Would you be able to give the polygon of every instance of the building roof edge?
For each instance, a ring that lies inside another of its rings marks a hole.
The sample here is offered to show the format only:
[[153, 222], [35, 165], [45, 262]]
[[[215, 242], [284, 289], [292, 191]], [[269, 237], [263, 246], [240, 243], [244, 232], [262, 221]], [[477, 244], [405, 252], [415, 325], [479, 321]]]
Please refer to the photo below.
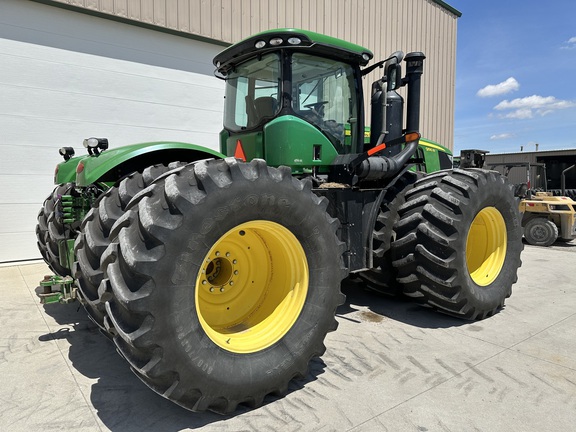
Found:
[[462, 16], [462, 12], [461, 12], [447, 3], [441, 0], [431, 0], [435, 3], [439, 5], [444, 8], [458, 17], [458, 18]]

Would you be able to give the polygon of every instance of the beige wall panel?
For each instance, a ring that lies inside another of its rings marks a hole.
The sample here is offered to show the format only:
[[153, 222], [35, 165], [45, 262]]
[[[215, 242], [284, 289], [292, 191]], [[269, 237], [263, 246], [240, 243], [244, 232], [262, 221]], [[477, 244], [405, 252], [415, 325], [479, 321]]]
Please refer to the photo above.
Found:
[[99, 0], [85, 0], [84, 5], [85, 3], [85, 7], [91, 9], [96, 10], [100, 10], [99, 4]]
[[154, 20], [154, 0], [141, 0], [140, 11], [140, 17], [139, 21], [150, 24], [153, 24]]
[[115, 13], [114, 8], [114, 0], [100, 0], [99, 7], [100, 5], [100, 10], [105, 13], [113, 14]]
[[114, 5], [114, 13], [118, 16], [126, 18], [128, 18], [128, 1], [126, 0], [117, 0]]
[[140, 11], [141, 7], [140, 2], [139, 0], [128, 0], [127, 7], [128, 13], [128, 17], [132, 20], [139, 21], [141, 16]]
[[[427, 57], [423, 79], [421, 130], [424, 136], [452, 148], [453, 144], [455, 82], [455, 61], [457, 16], [432, 0], [53, 0], [53, 2], [76, 6], [169, 29], [229, 43], [234, 43], [259, 31], [281, 27], [292, 27], [303, 28], [348, 40], [371, 49], [375, 55], [375, 60], [383, 59], [395, 50], [412, 51], [423, 51]], [[378, 72], [372, 72], [365, 80], [365, 97], [368, 109], [370, 83], [378, 78]]]
[[165, 10], [166, 27], [172, 29], [179, 30], [179, 26], [178, 19], [179, 9], [178, 0], [166, 0], [166, 12]]

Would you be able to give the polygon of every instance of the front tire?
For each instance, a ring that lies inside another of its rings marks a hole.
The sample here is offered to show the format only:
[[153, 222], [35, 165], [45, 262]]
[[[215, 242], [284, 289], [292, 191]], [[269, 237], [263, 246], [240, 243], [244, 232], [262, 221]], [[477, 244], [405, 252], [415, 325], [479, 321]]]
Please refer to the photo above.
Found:
[[417, 301], [449, 314], [466, 319], [482, 319], [493, 314], [504, 305], [505, 299], [510, 296], [513, 283], [517, 280], [517, 270], [521, 264], [520, 257], [523, 246], [521, 241], [522, 233], [517, 205], [508, 181], [496, 172], [476, 169], [464, 170], [455, 169], [436, 173], [419, 180], [411, 191], [406, 194], [406, 202], [400, 209], [400, 219], [396, 227], [397, 239], [392, 245], [395, 265], [398, 269], [398, 281], [404, 285], [404, 293]]
[[137, 199], [132, 201], [126, 213], [113, 228], [111, 235], [113, 241], [103, 257], [108, 289], [102, 297], [106, 302], [107, 322], [119, 350], [142, 380], [155, 391], [187, 409], [201, 411], [232, 412], [240, 402], [259, 407], [268, 393], [284, 395], [292, 378], [305, 375], [311, 358], [322, 354], [325, 349], [323, 342], [326, 332], [336, 329], [335, 308], [344, 301], [339, 286], [345, 272], [342, 262], [343, 246], [335, 234], [340, 223], [326, 213], [327, 201], [311, 193], [310, 184], [294, 179], [288, 168], [271, 169], [261, 160], [244, 163], [231, 159], [199, 162], [180, 169], [154, 184]]

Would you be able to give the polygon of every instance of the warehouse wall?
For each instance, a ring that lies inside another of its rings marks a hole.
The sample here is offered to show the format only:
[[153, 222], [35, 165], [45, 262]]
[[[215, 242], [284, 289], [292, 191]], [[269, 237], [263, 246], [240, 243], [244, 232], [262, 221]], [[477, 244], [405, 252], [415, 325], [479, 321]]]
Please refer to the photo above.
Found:
[[28, 1], [16, 0], [0, 0], [0, 178], [0, 262], [13, 261], [39, 257], [35, 234], [36, 216], [44, 200], [53, 188], [53, 176], [55, 165], [62, 160], [57, 151], [61, 146], [73, 146], [78, 154], [86, 154], [81, 141], [91, 136], [109, 137], [111, 147], [139, 142], [166, 140], [191, 142], [217, 149], [222, 119], [223, 82], [213, 77], [211, 60], [221, 47], [123, 24]]
[[[77, 7], [92, 13], [101, 13], [113, 18], [129, 20], [167, 30], [233, 43], [260, 31], [280, 27], [290, 27], [303, 28], [354, 42], [372, 50], [375, 54], [375, 61], [383, 59], [396, 50], [411, 51], [422, 51], [427, 55], [425, 74], [423, 78], [423, 107], [421, 129], [422, 135], [453, 149], [456, 35], [458, 12], [441, 1], [425, 0], [42, 0], [43, 2], [69, 7]], [[366, 78], [366, 98], [372, 81], [377, 80], [377, 71]]]

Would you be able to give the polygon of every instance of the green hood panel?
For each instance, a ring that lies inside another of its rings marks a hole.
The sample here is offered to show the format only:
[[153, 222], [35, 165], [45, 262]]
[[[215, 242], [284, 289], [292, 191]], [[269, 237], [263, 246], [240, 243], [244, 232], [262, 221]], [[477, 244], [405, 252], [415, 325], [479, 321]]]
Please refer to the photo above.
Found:
[[286, 115], [277, 118], [268, 123], [264, 128], [265, 144], [265, 157], [268, 164], [272, 166], [288, 165], [297, 173], [302, 172], [315, 166], [327, 166], [331, 164], [338, 154], [331, 142], [319, 129], [307, 122], [295, 116]]
[[452, 155], [452, 154], [451, 150], [444, 146], [436, 142], [424, 138], [420, 138], [419, 143], [419, 145], [430, 149], [434, 149], [438, 151]]

